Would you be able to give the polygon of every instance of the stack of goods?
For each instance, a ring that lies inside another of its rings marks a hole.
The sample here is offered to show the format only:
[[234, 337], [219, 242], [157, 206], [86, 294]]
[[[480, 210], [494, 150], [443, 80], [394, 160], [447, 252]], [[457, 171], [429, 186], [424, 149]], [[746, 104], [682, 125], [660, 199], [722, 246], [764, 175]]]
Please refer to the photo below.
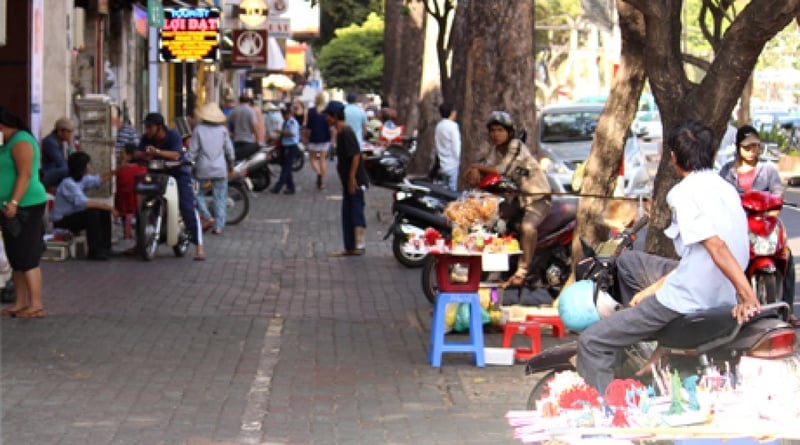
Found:
[[781, 363], [783, 379], [765, 379], [764, 366], [771, 367], [781, 362], [743, 357], [744, 369], [740, 366], [735, 377], [726, 364], [725, 373], [715, 370], [700, 378], [695, 374], [682, 379], [676, 370], [651, 368], [654, 385], [646, 386], [634, 379], [618, 379], [611, 382], [602, 397], [574, 371], [557, 372], [546, 385], [546, 389], [536, 402], [536, 411], [508, 411], [506, 418], [515, 431], [513, 436], [525, 443], [557, 440], [565, 443], [580, 442], [590, 437], [602, 437], [606, 439], [639, 440], [645, 438], [650, 440], [688, 439], [701, 437], [722, 439], [748, 437], [759, 439], [776, 438], [800, 439], [800, 370], [796, 368], [787, 374], [786, 370], [792, 367]]
[[449, 253], [462, 255], [488, 253], [520, 253], [519, 241], [510, 235], [501, 236], [489, 230], [498, 219], [498, 212], [499, 198], [493, 195], [482, 193], [470, 193], [456, 201], [449, 203], [445, 209], [445, 215], [452, 225], [451, 236], [447, 240], [438, 230], [428, 227], [422, 235], [411, 234], [406, 244], [406, 250], [415, 253]]

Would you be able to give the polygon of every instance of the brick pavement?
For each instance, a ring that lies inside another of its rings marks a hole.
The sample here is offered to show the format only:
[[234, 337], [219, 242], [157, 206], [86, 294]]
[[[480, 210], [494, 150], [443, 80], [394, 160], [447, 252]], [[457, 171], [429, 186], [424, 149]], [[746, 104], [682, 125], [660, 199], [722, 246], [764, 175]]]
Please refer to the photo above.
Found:
[[[324, 192], [316, 191], [310, 169], [295, 175], [299, 192], [294, 196], [258, 194], [248, 218], [240, 225], [227, 228], [223, 237], [207, 235], [207, 262], [175, 257], [163, 245], [155, 261], [148, 263], [132, 258], [116, 258], [106, 263], [72, 260], [60, 263], [43, 263], [44, 299], [49, 316], [42, 320], [2, 319], [0, 438], [3, 444], [209, 444], [512, 443], [511, 430], [502, 418], [507, 409], [522, 409], [534, 380], [523, 375], [523, 366], [474, 368], [467, 355], [446, 355], [441, 369], [431, 369], [426, 360], [430, 306], [421, 294], [419, 270], [402, 268], [392, 257], [389, 242], [381, 239], [388, 224], [377, 220], [377, 210], [388, 211], [390, 192], [374, 188], [368, 194], [368, 243], [365, 257], [329, 258], [326, 253], [341, 249], [338, 182], [331, 167]], [[500, 333], [487, 335], [487, 345], [499, 345]]]

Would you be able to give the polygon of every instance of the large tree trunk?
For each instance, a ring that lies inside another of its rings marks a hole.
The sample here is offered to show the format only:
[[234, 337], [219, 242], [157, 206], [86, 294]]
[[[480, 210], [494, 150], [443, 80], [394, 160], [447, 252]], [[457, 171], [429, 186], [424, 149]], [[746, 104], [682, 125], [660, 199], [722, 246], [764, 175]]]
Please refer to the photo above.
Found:
[[406, 8], [405, 0], [385, 0], [384, 61], [383, 96], [391, 108], [396, 109], [398, 116], [398, 123], [406, 125], [406, 134], [413, 134], [417, 127], [418, 115], [417, 105], [419, 98], [425, 35], [424, 29], [425, 23], [425, 12], [423, 7]]
[[[611, 196], [617, 181], [619, 168], [622, 161], [626, 137], [638, 107], [638, 99], [641, 94], [645, 79], [644, 53], [645, 45], [644, 41], [645, 35], [644, 18], [636, 9], [617, 0], [622, 41], [621, 64], [612, 82], [611, 90], [604, 109], [599, 119], [591, 152], [586, 164], [582, 190], [583, 194], [592, 195]], [[581, 198], [578, 213], [578, 232], [591, 246], [606, 238], [608, 229], [598, 222], [607, 203], [607, 199], [589, 198]], [[573, 245], [573, 252], [580, 248], [580, 243], [577, 238]]]
[[[698, 119], [710, 127], [716, 134], [716, 144], [721, 139], [733, 108], [752, 72], [766, 42], [772, 38], [800, 13], [800, 0], [752, 0], [736, 17], [724, 35], [714, 60], [705, 76], [698, 85], [692, 84], [687, 78], [681, 58], [681, 22], [682, 0], [649, 1], [645, 0], [622, 0], [638, 9], [644, 16], [647, 35], [645, 53], [646, 73], [661, 114], [665, 137], [672, 127], [687, 119]], [[655, 182], [654, 203], [646, 245], [646, 250], [668, 256], [674, 255], [673, 243], [664, 236], [663, 231], [671, 222], [671, 213], [666, 203], [666, 194], [678, 180], [671, 164], [670, 149], [665, 142]]]
[[454, 21], [453, 38], [453, 61], [451, 78], [454, 101], [462, 131], [462, 169], [479, 158], [488, 136], [485, 125], [491, 110], [506, 110], [513, 116], [518, 128], [533, 129], [535, 115], [533, 74], [534, 62], [533, 39], [533, 3], [529, 0], [459, 0]]
[[437, 55], [437, 36], [438, 26], [435, 20], [428, 18], [425, 25], [425, 38], [420, 91], [420, 98], [417, 108], [418, 113], [417, 128], [417, 150], [409, 170], [412, 174], [421, 175], [428, 174], [434, 164], [435, 151], [434, 142], [436, 125], [440, 119], [438, 108], [443, 99], [440, 82], [439, 59]]

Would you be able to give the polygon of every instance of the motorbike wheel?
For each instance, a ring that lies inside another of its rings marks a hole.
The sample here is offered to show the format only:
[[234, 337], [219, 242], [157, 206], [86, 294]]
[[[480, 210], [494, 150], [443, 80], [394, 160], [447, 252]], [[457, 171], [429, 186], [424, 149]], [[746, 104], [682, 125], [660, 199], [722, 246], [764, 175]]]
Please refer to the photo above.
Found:
[[421, 281], [424, 294], [428, 301], [433, 304], [436, 300], [436, 296], [439, 287], [435, 267], [435, 262], [436, 258], [429, 254], [424, 261], [421, 276]]
[[137, 218], [137, 248], [143, 260], [148, 261], [152, 261], [156, 253], [160, 239], [160, 233], [157, 233], [157, 227], [161, 209], [160, 205], [156, 205], [152, 207], [140, 206]]
[[526, 410], [536, 410], [536, 401], [542, 398], [543, 395], [548, 392], [548, 384], [554, 379], [556, 372], [555, 370], [551, 370], [544, 375], [537, 383], [533, 388], [528, 398], [526, 405]]
[[764, 273], [756, 272], [756, 273], [753, 279], [753, 285], [756, 296], [761, 304], [767, 304], [776, 302], [782, 300], [782, 279], [779, 279], [778, 274], [774, 273]]
[[299, 171], [303, 168], [305, 160], [305, 152], [301, 151], [298, 150], [298, 152], [296, 156], [292, 165], [292, 170], [295, 172]]
[[188, 232], [185, 227], [182, 221], [180, 224], [181, 234], [177, 245], [173, 246], [173, 252], [176, 257], [184, 257], [189, 250], [190, 238]]
[[248, 214], [250, 205], [249, 197], [245, 188], [242, 184], [229, 184], [226, 201], [227, 211], [225, 225], [234, 225], [243, 221]]
[[405, 252], [404, 253], [403, 246], [405, 242], [402, 235], [395, 234], [393, 238], [392, 247], [393, 254], [397, 261], [403, 265], [410, 268], [416, 268], [424, 265], [428, 255], [424, 254], [413, 254]]
[[[253, 190], [257, 192], [261, 192], [269, 187], [271, 180], [271, 176], [268, 171], [253, 171], [255, 172], [250, 172], [248, 176], [251, 181], [253, 185]], [[268, 167], [264, 167], [265, 169]]]

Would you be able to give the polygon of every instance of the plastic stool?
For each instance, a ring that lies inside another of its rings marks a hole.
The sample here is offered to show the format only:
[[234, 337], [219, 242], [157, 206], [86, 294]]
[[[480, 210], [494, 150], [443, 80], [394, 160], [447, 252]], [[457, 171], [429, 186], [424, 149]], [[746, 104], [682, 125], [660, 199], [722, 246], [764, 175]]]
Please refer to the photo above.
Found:
[[548, 325], [552, 327], [552, 334], [554, 337], [563, 338], [566, 332], [566, 329], [562, 321], [558, 315], [527, 315], [525, 321], [530, 321], [545, 325]]
[[527, 361], [541, 351], [541, 327], [538, 323], [530, 321], [522, 322], [507, 322], [504, 327], [502, 348], [510, 348], [512, 343], [512, 339], [514, 335], [524, 335], [531, 339], [531, 348], [515, 348], [515, 360], [522, 361]]
[[[429, 361], [433, 367], [440, 367], [443, 352], [471, 352], [477, 367], [485, 367], [483, 330], [480, 298], [478, 292], [438, 292], [432, 322], [429, 355]], [[446, 308], [448, 303], [466, 303], [470, 305], [469, 342], [445, 342], [445, 318]]]

